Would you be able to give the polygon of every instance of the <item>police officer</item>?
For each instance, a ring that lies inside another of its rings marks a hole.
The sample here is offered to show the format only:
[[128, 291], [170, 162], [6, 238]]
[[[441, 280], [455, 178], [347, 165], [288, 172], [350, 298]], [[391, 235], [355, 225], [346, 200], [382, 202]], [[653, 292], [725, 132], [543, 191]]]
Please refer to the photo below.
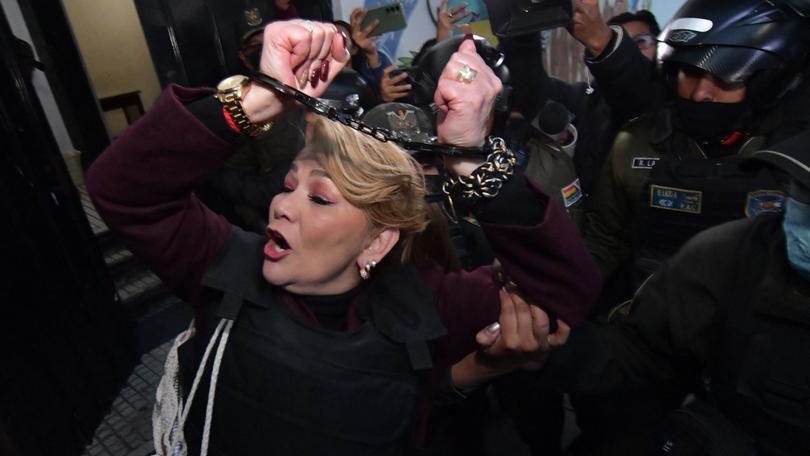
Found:
[[770, 148], [753, 153], [744, 166], [777, 169], [785, 176], [785, 213], [771, 213], [731, 222], [706, 230], [691, 240], [649, 279], [630, 303], [614, 312], [608, 324], [589, 323], [574, 330], [565, 347], [551, 357], [543, 372], [543, 380], [567, 390], [597, 392], [631, 390], [650, 384], [662, 385], [682, 377], [683, 373], [701, 373], [703, 381], [695, 391], [698, 399], [659, 423], [656, 431], [635, 440], [636, 447], [624, 447], [618, 454], [682, 454], [787, 455], [810, 454], [810, 363], [810, 238], [810, 130]]
[[727, 221], [783, 209], [782, 194], [767, 173], [739, 172], [737, 165], [744, 157], [768, 144], [768, 137], [781, 123], [779, 103], [800, 78], [810, 45], [810, 23], [786, 1], [745, 0], [740, 1], [691, 0], [684, 5], [660, 36], [665, 51], [659, 56], [675, 99], [654, 113], [641, 117], [624, 128], [617, 137], [598, 181], [585, 229], [586, 241], [606, 277], [624, 261], [632, 259], [635, 283], [639, 283], [689, 238], [703, 229]]

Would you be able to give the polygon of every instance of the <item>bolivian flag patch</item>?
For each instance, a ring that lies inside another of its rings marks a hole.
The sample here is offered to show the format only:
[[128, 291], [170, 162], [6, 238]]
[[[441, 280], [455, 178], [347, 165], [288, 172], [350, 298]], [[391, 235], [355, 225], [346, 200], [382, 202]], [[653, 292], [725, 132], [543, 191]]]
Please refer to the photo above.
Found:
[[581, 189], [580, 180], [577, 178], [575, 181], [561, 189], [561, 193], [563, 198], [564, 204], [566, 208], [570, 207], [578, 202], [582, 198], [583, 194]]
[[784, 211], [784, 204], [785, 196], [783, 192], [776, 190], [759, 190], [759, 191], [748, 192], [745, 207], [745, 214], [747, 218], [752, 218], [762, 213], [775, 212], [780, 212]]

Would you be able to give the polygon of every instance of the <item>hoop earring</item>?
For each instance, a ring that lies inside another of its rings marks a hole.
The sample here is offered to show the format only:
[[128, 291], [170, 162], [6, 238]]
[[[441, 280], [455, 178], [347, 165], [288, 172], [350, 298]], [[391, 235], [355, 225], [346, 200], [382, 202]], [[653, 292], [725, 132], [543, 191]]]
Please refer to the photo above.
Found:
[[377, 262], [373, 260], [371, 260], [366, 262], [365, 266], [359, 270], [360, 275], [363, 280], [366, 280], [370, 278], [371, 272], [376, 266]]

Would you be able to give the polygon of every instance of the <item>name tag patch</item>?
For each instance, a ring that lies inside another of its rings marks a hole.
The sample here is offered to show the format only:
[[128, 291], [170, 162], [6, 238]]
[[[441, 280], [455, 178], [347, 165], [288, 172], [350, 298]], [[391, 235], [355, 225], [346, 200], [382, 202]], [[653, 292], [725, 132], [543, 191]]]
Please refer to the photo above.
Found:
[[561, 191], [565, 207], [567, 208], [575, 204], [583, 197], [583, 193], [581, 189], [580, 180], [577, 178], [574, 182], [562, 188]]
[[700, 214], [702, 210], [702, 192], [700, 191], [654, 185], [650, 185], [650, 207], [667, 210], [683, 212], [695, 214]]
[[632, 163], [632, 169], [652, 169], [656, 164], [659, 158], [649, 157], [634, 157]]
[[747, 218], [752, 218], [762, 213], [777, 212], [782, 212], [784, 209], [785, 196], [783, 192], [775, 190], [759, 190], [759, 191], [748, 192], [745, 207], [745, 214]]

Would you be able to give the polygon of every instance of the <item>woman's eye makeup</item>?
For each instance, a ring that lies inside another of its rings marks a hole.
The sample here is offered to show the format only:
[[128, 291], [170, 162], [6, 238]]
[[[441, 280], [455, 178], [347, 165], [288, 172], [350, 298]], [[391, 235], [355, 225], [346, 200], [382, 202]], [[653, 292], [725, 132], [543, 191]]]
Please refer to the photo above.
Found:
[[313, 202], [320, 205], [329, 205], [333, 204], [333, 202], [328, 200], [325, 198], [319, 195], [315, 194], [311, 194], [310, 196], [309, 194], [309, 199]]

